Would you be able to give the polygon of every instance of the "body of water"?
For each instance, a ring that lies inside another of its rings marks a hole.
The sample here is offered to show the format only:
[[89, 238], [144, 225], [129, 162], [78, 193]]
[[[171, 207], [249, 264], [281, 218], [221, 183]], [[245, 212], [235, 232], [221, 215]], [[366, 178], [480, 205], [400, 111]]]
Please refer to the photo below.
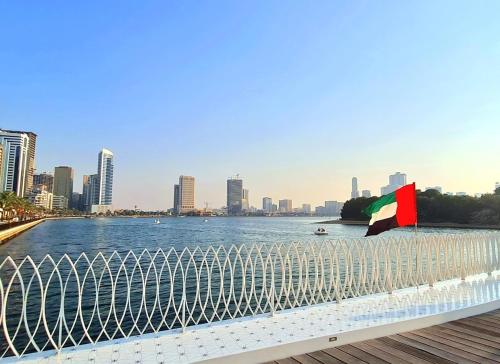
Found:
[[[323, 217], [222, 217], [188, 217], [184, 218], [162, 218], [160, 224], [154, 224], [154, 218], [107, 218], [50, 220], [43, 223], [0, 246], [0, 261], [9, 256], [17, 260], [29, 255], [36, 261], [48, 254], [57, 259], [64, 254], [75, 257], [84, 252], [93, 257], [99, 252], [109, 254], [114, 251], [125, 252], [132, 250], [137, 252], [144, 249], [155, 250], [159, 248], [167, 249], [173, 247], [180, 250], [185, 247], [240, 244], [263, 243], [283, 243], [313, 241], [338, 238], [362, 238], [366, 232], [367, 226], [350, 226], [337, 224], [321, 225], [329, 231], [329, 236], [315, 236], [312, 232], [320, 226], [315, 222], [329, 220]], [[419, 228], [419, 233], [460, 233], [467, 230], [461, 229]], [[384, 233], [383, 236], [396, 236], [414, 234], [414, 228], [401, 228]]]

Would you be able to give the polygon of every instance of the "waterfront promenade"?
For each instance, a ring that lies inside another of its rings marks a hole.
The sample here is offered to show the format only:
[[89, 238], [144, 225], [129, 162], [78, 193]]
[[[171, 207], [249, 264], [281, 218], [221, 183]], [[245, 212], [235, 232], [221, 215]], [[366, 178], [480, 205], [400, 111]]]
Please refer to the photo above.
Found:
[[267, 364], [313, 364], [372, 363], [380, 364], [391, 363], [397, 364], [464, 363], [500, 363], [500, 309], [491, 312], [419, 330], [337, 347], [300, 355], [266, 363]]
[[[178, 330], [104, 342], [94, 345], [87, 345], [55, 351], [26, 355], [20, 362], [27, 363], [46, 363], [61, 362], [84, 363], [191, 363], [195, 362], [218, 363], [259, 363], [277, 359], [279, 363], [291, 363], [295, 361], [281, 359], [296, 355], [301, 363], [319, 363], [313, 358], [323, 356], [318, 350], [339, 353], [331, 347], [350, 348], [345, 346], [373, 339], [420, 329], [500, 309], [500, 271], [490, 276], [485, 274], [468, 277], [465, 281], [458, 279], [438, 283], [433, 287], [424, 286], [399, 290], [389, 294], [380, 294], [346, 300], [339, 304], [333, 303], [290, 310], [274, 315], [263, 315], [219, 322], [190, 328], [184, 332]], [[404, 334], [398, 337], [414, 339], [413, 334]], [[4, 362], [18, 362], [17, 358], [6, 358]], [[449, 358], [456, 354], [456, 350], [450, 349]], [[319, 361], [325, 363], [339, 363], [333, 357], [329, 362]], [[308, 352], [314, 352], [309, 356], [301, 355]], [[421, 343], [420, 348], [429, 344]], [[406, 362], [412, 362], [409, 356]], [[358, 363], [363, 361], [346, 361]], [[441, 351], [448, 349], [441, 347]]]

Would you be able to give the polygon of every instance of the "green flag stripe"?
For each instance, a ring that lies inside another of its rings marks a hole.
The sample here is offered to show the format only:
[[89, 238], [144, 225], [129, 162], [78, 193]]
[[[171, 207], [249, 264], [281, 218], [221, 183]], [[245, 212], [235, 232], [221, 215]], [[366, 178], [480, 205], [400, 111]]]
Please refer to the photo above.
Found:
[[375, 213], [379, 211], [383, 206], [396, 202], [396, 198], [395, 192], [382, 196], [362, 211], [366, 214], [371, 217], [373, 213]]

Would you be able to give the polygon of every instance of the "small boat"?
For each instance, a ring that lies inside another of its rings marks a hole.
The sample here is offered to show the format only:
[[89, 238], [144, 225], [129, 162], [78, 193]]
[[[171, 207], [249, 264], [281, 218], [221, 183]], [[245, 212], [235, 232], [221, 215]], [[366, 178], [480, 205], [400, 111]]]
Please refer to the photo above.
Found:
[[160, 220], [159, 219], [155, 219], [154, 223], [156, 224], [160, 224]]
[[317, 235], [328, 235], [328, 232], [323, 228], [318, 228], [315, 232], [314, 230], [314, 234]]
[[208, 222], [208, 219], [204, 219], [204, 222]]

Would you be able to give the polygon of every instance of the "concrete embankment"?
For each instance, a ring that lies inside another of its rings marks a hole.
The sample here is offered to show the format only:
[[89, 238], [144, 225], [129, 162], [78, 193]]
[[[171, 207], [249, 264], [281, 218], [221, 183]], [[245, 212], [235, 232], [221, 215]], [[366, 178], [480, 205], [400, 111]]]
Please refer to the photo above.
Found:
[[35, 221], [30, 222], [0, 231], [0, 244], [2, 244], [13, 238], [23, 232], [30, 229], [46, 220], [44, 219], [40, 219]]

